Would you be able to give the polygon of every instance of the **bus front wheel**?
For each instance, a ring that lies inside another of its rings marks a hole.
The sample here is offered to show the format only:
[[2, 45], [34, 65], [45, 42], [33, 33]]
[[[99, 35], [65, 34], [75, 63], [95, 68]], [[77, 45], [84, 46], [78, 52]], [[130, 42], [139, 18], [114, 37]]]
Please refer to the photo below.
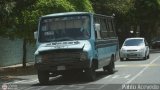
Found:
[[48, 84], [49, 80], [49, 72], [45, 71], [38, 70], [38, 77], [40, 84]]
[[90, 68], [86, 69], [85, 70], [86, 75], [88, 80], [90, 81], [94, 81], [96, 78], [95, 65], [93, 62], [92, 65]]

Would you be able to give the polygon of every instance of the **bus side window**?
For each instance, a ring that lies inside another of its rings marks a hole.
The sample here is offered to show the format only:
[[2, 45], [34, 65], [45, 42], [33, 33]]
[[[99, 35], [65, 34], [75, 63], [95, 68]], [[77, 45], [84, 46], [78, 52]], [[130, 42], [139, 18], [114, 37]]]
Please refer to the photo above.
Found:
[[100, 31], [96, 31], [96, 32], [97, 37], [96, 35], [97, 39], [101, 39], [101, 36]]
[[107, 32], [108, 34], [107, 29], [106, 20], [107, 19], [103, 18], [101, 20], [101, 36], [103, 39], [107, 39], [108, 37]]
[[[95, 30], [95, 38], [97, 39], [101, 39], [101, 34], [100, 31], [102, 30], [98, 31]], [[100, 19], [96, 18], [94, 18], [94, 24], [99, 23], [100, 25]]]

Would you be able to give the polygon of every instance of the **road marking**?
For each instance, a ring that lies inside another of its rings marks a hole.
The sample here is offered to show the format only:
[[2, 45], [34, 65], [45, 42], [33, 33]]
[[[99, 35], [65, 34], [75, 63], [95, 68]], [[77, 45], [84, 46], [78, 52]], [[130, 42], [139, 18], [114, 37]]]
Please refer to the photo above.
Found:
[[47, 90], [45, 88], [49, 87], [47, 86], [43, 86], [37, 89], [40, 90], [45, 90], [43, 89]]
[[29, 87], [25, 89], [23, 87], [23, 90], [36, 90], [37, 87]]
[[11, 83], [15, 84], [19, 83], [23, 84], [22, 83], [24, 84], [25, 83], [37, 82], [39, 80], [37, 79], [32, 79], [34, 80], [31, 80], [27, 81], [29, 80], [24, 80], [11, 82]]
[[33, 82], [38, 82], [38, 79], [34, 79], [32, 80], [27, 81], [27, 80], [24, 82], [20, 82], [24, 84], [29, 84]]
[[107, 85], [103, 84], [105, 85], [101, 85], [100, 87], [92, 88], [87, 88], [85, 89], [94, 90], [102, 90], [102, 88], [103, 88]]
[[111, 78], [115, 79], [113, 78], [118, 78], [119, 76], [120, 75], [116, 75]]
[[21, 83], [25, 81], [28, 81], [26, 80], [20, 80], [22, 81], [17, 81], [11, 83]]
[[[129, 84], [139, 76], [147, 69], [150, 67], [148, 66], [144, 66], [146, 67], [141, 70], [141, 71], [128, 81], [127, 80], [126, 84]], [[160, 58], [160, 56], [156, 58], [151, 62], [148, 64], [151, 65], [152, 64]]]
[[121, 75], [115, 75], [111, 78], [114, 79], [124, 79], [125, 78], [126, 79], [130, 77], [132, 75], [128, 74], [125, 74]]
[[132, 75], [130, 75], [129, 74], [124, 77], [124, 78], [128, 78]]
[[103, 78], [108, 79], [111, 75], [107, 76]]
[[61, 85], [57, 87], [52, 90], [59, 90], [63, 88], [64, 86], [65, 88], [65, 85]]
[[[38, 82], [38, 79], [34, 79], [36, 80], [29, 81], [29, 83], [34, 82]], [[28, 82], [27, 81], [27, 83], [28, 83]]]
[[39, 86], [37, 87], [30, 87], [23, 90], [41, 90], [49, 86]]
[[126, 65], [116, 65], [117, 68], [122, 67], [147, 67], [145, 66], [154, 67], [160, 67], [160, 64], [138, 64], [140, 65], [134, 64], [130, 64]]

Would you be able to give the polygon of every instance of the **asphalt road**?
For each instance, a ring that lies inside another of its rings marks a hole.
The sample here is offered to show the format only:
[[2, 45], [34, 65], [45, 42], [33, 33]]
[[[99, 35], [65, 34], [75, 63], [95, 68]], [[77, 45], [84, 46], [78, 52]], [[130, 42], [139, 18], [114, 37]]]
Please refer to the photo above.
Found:
[[50, 78], [50, 81], [48, 85], [40, 85], [38, 81], [36, 73], [32, 73], [23, 75], [14, 75], [8, 76], [9, 79], [5, 81], [0, 80], [0, 85], [2, 85], [2, 88], [0, 87], [2, 90], [6, 88], [10, 89], [11, 90], [160, 90], [160, 51], [152, 51], [150, 54], [150, 59], [146, 60], [137, 60], [119, 61], [119, 60], [115, 62], [116, 67], [115, 72], [114, 74], [110, 75], [106, 72], [103, 72], [102, 68], [96, 71], [97, 75], [97, 80], [90, 82], [86, 81], [85, 77], [82, 73], [82, 75], [74, 75], [70, 77], [66, 78], [64, 78], [61, 76], [54, 77]]

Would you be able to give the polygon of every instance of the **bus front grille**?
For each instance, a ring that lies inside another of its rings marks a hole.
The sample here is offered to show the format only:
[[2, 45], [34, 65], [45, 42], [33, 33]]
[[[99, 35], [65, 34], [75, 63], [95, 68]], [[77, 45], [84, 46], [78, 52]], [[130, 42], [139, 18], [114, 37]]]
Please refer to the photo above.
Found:
[[42, 54], [42, 60], [45, 62], [54, 62], [52, 63], [57, 62], [55, 63], [60, 62], [75, 62], [80, 60], [81, 52], [69, 52], [63, 51], [65, 52], [54, 52], [46, 53]]

